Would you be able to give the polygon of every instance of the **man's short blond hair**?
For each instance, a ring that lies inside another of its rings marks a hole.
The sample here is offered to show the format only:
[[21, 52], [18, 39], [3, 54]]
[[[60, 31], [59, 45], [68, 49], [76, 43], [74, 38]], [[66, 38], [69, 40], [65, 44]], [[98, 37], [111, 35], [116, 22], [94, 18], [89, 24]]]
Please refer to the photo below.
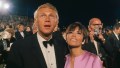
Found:
[[42, 8], [49, 8], [55, 11], [56, 13], [57, 19], [59, 20], [58, 12], [56, 8], [56, 6], [55, 8], [52, 4], [48, 3], [44, 3], [46, 4], [43, 4], [37, 8], [37, 9], [34, 13], [34, 19], [36, 20], [37, 19], [38, 11]]

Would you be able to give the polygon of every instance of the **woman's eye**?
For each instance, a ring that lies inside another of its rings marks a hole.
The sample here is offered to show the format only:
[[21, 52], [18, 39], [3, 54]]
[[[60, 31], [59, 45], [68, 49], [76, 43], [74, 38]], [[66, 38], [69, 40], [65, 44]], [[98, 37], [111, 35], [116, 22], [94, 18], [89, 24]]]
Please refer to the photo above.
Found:
[[81, 32], [76, 33], [79, 34], [81, 34]]
[[73, 32], [69, 32], [66, 34], [71, 34]]

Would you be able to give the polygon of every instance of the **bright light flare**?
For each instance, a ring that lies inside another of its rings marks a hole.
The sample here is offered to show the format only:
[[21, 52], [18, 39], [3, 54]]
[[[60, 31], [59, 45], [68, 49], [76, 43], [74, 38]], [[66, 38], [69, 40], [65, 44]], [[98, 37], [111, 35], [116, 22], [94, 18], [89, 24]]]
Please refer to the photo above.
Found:
[[6, 3], [2, 1], [0, 1], [0, 10], [3, 10], [1, 9], [6, 10], [10, 8], [10, 7], [9, 3]]
[[3, 8], [5, 9], [9, 9], [9, 7], [10, 7], [8, 3], [4, 4]]
[[2, 1], [0, 1], [0, 8], [2, 8]]

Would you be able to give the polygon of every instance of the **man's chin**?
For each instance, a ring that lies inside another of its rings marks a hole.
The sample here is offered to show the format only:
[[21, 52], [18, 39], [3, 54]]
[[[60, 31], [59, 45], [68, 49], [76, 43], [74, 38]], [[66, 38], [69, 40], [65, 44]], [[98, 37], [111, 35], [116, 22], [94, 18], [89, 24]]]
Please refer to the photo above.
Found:
[[46, 32], [39, 32], [39, 34], [41, 34], [43, 36], [48, 37], [52, 35], [52, 32], [48, 31]]
[[53, 34], [50, 33], [48, 34], [44, 34], [44, 36], [48, 37]]
[[44, 34], [46, 37], [52, 35], [52, 32], [44, 32]]

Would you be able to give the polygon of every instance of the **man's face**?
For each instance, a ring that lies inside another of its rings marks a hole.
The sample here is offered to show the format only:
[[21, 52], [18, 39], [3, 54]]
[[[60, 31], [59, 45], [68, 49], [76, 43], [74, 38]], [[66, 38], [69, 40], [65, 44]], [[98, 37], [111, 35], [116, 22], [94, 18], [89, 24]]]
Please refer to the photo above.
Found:
[[102, 29], [102, 24], [100, 20], [94, 19], [90, 24], [88, 28], [89, 28], [89, 31], [94, 31], [96, 29]]
[[19, 30], [20, 32], [24, 31], [24, 26], [22, 25], [19, 26]]
[[57, 16], [55, 11], [49, 8], [42, 8], [40, 9], [39, 10], [37, 16], [36, 25], [38, 26], [38, 30], [40, 34], [48, 35], [52, 35], [51, 34], [53, 31], [55, 27], [58, 23], [58, 21]]

